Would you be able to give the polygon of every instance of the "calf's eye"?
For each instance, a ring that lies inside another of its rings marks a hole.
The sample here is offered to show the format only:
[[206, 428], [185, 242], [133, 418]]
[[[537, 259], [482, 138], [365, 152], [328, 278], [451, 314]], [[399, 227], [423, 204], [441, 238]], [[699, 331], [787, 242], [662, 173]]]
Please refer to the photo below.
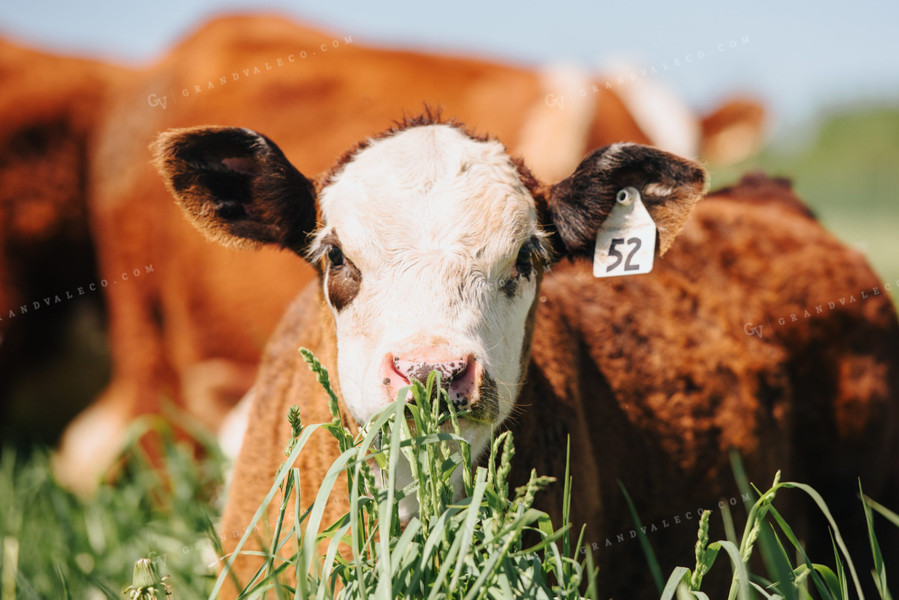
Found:
[[532, 261], [533, 261], [532, 250], [529, 244], [524, 244], [519, 251], [516, 259], [515, 268], [516, 276], [528, 278], [531, 274], [533, 266]]
[[331, 246], [329, 249], [327, 254], [329, 262], [332, 267], [336, 267], [344, 265], [344, 256], [341, 249], [337, 246]]

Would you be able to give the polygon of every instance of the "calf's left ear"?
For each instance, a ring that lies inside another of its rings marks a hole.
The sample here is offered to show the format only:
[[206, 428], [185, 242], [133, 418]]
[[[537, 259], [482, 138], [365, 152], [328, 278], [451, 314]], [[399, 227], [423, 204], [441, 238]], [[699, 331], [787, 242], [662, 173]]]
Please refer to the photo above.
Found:
[[615, 204], [618, 191], [626, 187], [635, 187], [640, 193], [644, 204], [657, 227], [659, 255], [664, 254], [670, 247], [696, 202], [706, 192], [707, 178], [705, 170], [697, 163], [651, 147], [629, 143], [619, 143], [599, 149], [583, 160], [572, 175], [552, 187], [548, 196], [549, 226], [556, 234], [553, 238], [558, 256], [578, 256], [593, 257], [597, 233]]
[[177, 202], [193, 225], [211, 239], [228, 246], [243, 247], [257, 247], [263, 244], [277, 245], [302, 255], [308, 242], [308, 236], [316, 228], [317, 212], [314, 185], [294, 167], [275, 144], [263, 135], [247, 129], [231, 127], [198, 127], [164, 131], [150, 147], [155, 164]]

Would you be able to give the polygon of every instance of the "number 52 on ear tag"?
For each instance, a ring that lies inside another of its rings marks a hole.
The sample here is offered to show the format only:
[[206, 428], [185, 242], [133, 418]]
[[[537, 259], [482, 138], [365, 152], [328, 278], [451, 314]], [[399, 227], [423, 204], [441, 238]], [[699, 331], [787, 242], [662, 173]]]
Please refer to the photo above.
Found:
[[596, 278], [648, 273], [652, 270], [655, 250], [656, 234], [656, 226], [643, 203], [639, 191], [632, 187], [626, 187], [617, 192], [615, 205], [598, 232], [594, 256], [593, 273]]

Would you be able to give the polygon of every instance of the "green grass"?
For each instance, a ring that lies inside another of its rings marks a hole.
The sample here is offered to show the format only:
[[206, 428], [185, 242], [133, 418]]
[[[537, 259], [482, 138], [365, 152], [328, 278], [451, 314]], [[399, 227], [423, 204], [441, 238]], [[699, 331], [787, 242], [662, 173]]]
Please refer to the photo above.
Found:
[[[307, 351], [303, 355], [330, 394], [331, 423], [303, 425], [296, 410], [284, 422], [294, 432], [285, 461], [255, 519], [262, 518], [270, 501], [277, 504], [281, 518], [255, 578], [245, 588], [242, 597], [297, 598], [596, 598], [591, 556], [566, 520], [572, 479], [559, 483], [533, 473], [528, 484], [512, 491], [507, 480], [514, 454], [513, 438], [507, 432], [492, 441], [490, 466], [471, 469], [470, 449], [459, 435], [458, 418], [450, 403], [438, 401], [436, 373], [424, 384], [412, 383], [413, 403], [396, 402], [377, 415], [355, 436], [344, 428], [326, 370]], [[213, 448], [200, 460], [158, 420], [139, 421], [116, 484], [104, 484], [90, 502], [77, 498], [58, 486], [49, 474], [48, 456], [42, 451], [23, 459], [7, 449], [0, 460], [0, 594], [4, 598], [105, 598], [162, 599], [171, 591], [179, 599], [214, 598], [228, 575], [228, 561], [212, 564], [222, 553], [213, 524], [218, 520], [224, 462]], [[709, 541], [709, 512], [701, 517], [693, 564], [676, 568], [665, 578], [642, 531], [647, 579], [655, 579], [662, 599], [710, 598], [702, 588], [709, 570], [728, 569], [733, 578], [728, 598], [845, 599], [860, 597], [859, 580], [873, 574], [858, 573], [823, 500], [808, 485], [779, 481], [779, 474], [768, 491], [757, 491], [742, 535], [738, 540], [728, 512], [722, 513], [728, 540]], [[334, 436], [341, 451], [312, 506], [287, 518], [288, 498], [296, 495], [299, 471], [291, 466], [317, 430]], [[774, 504], [780, 493], [808, 494], [830, 522], [835, 555], [810, 558]], [[859, 492], [867, 520], [879, 599], [890, 598], [887, 575], [876, 538], [874, 512], [890, 536], [899, 525], [899, 516]], [[553, 524], [547, 515], [532, 508], [536, 493], [551, 485], [562, 486], [566, 510], [562, 524]], [[324, 504], [343, 471], [351, 510], [335, 523], [323, 523]], [[153, 468], [137, 439], [149, 430], [156, 434], [162, 466]], [[421, 509], [404, 528], [399, 525], [398, 500], [414, 494]], [[395, 489], [395, 475], [402, 460], [409, 465], [415, 480], [402, 490]], [[733, 467], [742, 495], [751, 490], [738, 460]], [[463, 498], [456, 500], [451, 479], [457, 470], [462, 474]], [[753, 554], [761, 555], [763, 568], [748, 569]]]
[[[527, 485], [510, 491], [507, 479], [515, 449], [510, 433], [492, 440], [490, 467], [471, 470], [470, 448], [459, 435], [456, 412], [440, 413], [439, 407], [453, 404], [436, 402], [435, 373], [424, 386], [416, 381], [412, 388], [415, 403], [394, 403], [364, 426], [358, 438], [344, 429], [326, 372], [309, 353], [305, 356], [331, 395], [332, 422], [302, 426], [297, 412], [289, 415], [294, 434], [288, 456], [255, 520], [264, 515], [268, 501], [279, 503], [281, 519], [263, 565], [243, 593], [247, 598], [269, 589], [302, 597], [334, 598], [333, 582], [339, 582], [344, 597], [399, 598], [581, 598], [593, 566], [567, 527], [556, 530], [546, 514], [531, 508], [536, 494], [553, 480], [533, 473]], [[47, 452], [36, 452], [23, 461], [7, 448], [1, 463], [0, 523], [4, 552], [0, 566], [3, 598], [122, 598], [125, 585], [131, 598], [161, 598], [168, 588], [180, 598], [212, 598], [228, 576], [228, 562], [220, 574], [211, 564], [222, 551], [213, 524], [221, 513], [214, 500], [221, 490], [223, 462], [214, 449], [198, 462], [159, 420], [138, 423], [117, 482], [102, 485], [91, 501], [82, 500], [61, 488], [51, 477]], [[314, 504], [303, 513], [286, 520], [287, 498], [296, 493], [299, 470], [290, 467], [313, 434], [321, 428], [336, 438], [342, 454], [329, 472]], [[351, 512], [334, 524], [321, 522], [325, 502], [341, 471], [347, 474]], [[163, 459], [161, 468], [153, 468], [137, 439], [148, 430], [159, 436]], [[420, 509], [404, 529], [399, 526], [398, 501], [405, 495], [416, 495]], [[416, 481], [402, 490], [394, 490], [393, 479], [399, 461], [408, 461]], [[460, 468], [465, 498], [455, 502], [450, 477]], [[286, 542], [293, 541], [298, 551], [282, 558]], [[349, 561], [336, 551], [341, 543], [352, 552]], [[295, 590], [284, 576], [290, 570], [299, 584]], [[531, 547], [523, 547], [525, 531], [533, 532]], [[325, 557], [317, 555], [323, 539], [330, 547]]]
[[[780, 481], [780, 471], [776, 475], [770, 488], [763, 492], [750, 485], [738, 457], [733, 452], [731, 456], [734, 472], [742, 494], [754, 492], [755, 503], [747, 503], [748, 516], [741, 539], [736, 538], [729, 511], [722, 512], [728, 539], [710, 543], [708, 535], [710, 512], [706, 510], [701, 517], [695, 551], [695, 563], [692, 570], [684, 566], [673, 569], [661, 594], [661, 600], [704, 600], [710, 597], [702, 591], [702, 581], [721, 554], [727, 554], [733, 571], [728, 600], [747, 600], [757, 598], [774, 598], [788, 600], [810, 600], [814, 598], [829, 600], [847, 600], [851, 598], [864, 598], [861, 579], [869, 574], [859, 573], [824, 499], [811, 487], [801, 483]], [[802, 542], [774, 505], [775, 497], [783, 490], [796, 490], [809, 496], [828, 521], [834, 552], [831, 563], [813, 562], [806, 552]], [[899, 527], [899, 516], [865, 496], [860, 488], [859, 510], [864, 510], [874, 563], [873, 577], [880, 600], [891, 600], [887, 579], [888, 568], [883, 561], [874, 527], [872, 508]], [[755, 551], [761, 553], [764, 570], [750, 572], [748, 565]], [[656, 563], [651, 550], [646, 552], [649, 565]]]
[[[338, 588], [342, 597], [393, 599], [579, 598], [591, 567], [576, 560], [582, 545], [571, 543], [569, 527], [555, 529], [548, 515], [532, 508], [536, 494], [554, 480], [532, 473], [528, 484], [511, 491], [507, 480], [514, 451], [511, 434], [505, 433], [492, 441], [489, 467], [472, 470], [471, 450], [459, 432], [458, 416], [432, 372], [426, 383], [412, 382], [413, 403], [395, 402], [373, 417], [355, 437], [343, 427], [336, 397], [330, 387], [327, 373], [308, 351], [300, 350], [330, 396], [332, 423], [302, 427], [297, 412], [290, 415], [294, 436], [275, 484], [239, 544], [238, 553], [271, 501], [280, 496], [280, 517], [264, 563], [241, 596], [249, 598], [263, 590], [280, 588], [297, 597], [334, 598]], [[299, 471], [291, 465], [319, 427], [336, 437], [341, 453], [325, 477], [313, 505], [283, 525], [288, 498], [298, 486]], [[321, 516], [339, 474], [346, 472], [350, 511], [336, 523], [323, 527]], [[402, 529], [399, 525], [399, 501], [413, 494], [420, 509]], [[401, 490], [396, 490], [396, 473], [402, 461], [408, 464], [414, 481]], [[453, 474], [460, 470], [464, 499], [454, 501]], [[297, 550], [285, 559], [279, 558], [287, 541], [293, 541]], [[212, 592], [213, 596], [229, 575], [227, 565]], [[536, 536], [532, 547], [522, 546], [526, 531]], [[295, 575], [296, 587], [284, 582], [282, 575], [289, 571]], [[328, 549], [323, 558], [317, 552], [324, 542]], [[350, 549], [347, 559], [338, 550], [339, 546]], [[570, 501], [569, 486], [565, 486], [565, 506]]]
[[[176, 440], [170, 429], [157, 418], [135, 423], [132, 442], [122, 459], [123, 467], [115, 483], [102, 484], [90, 500], [81, 499], [61, 487], [51, 475], [48, 451], [36, 448], [28, 457], [18, 455], [10, 448], [5, 448], [0, 459], [0, 541], [3, 550], [0, 565], [0, 597], [5, 598], [41, 599], [60, 598], [121, 598], [121, 588], [131, 581], [133, 561], [146, 556], [167, 573], [182, 598], [204, 598], [214, 572], [205, 565], [215, 559], [214, 526], [220, 512], [216, 500], [220, 495], [224, 461], [214, 454], [195, 461], [191, 448]], [[154, 468], [136, 438], [151, 430], [159, 434], [161, 465]]]

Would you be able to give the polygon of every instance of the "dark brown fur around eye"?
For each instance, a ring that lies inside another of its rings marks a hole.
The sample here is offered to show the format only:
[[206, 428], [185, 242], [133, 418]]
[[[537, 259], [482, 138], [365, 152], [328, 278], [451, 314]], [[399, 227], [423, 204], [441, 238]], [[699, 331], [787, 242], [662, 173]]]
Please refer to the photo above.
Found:
[[328, 298], [332, 306], [338, 311], [342, 310], [345, 307], [355, 298], [359, 291], [362, 279], [359, 270], [350, 262], [345, 260], [344, 264], [338, 267], [334, 267], [329, 270], [327, 277], [327, 290]]
[[335, 232], [331, 232], [321, 240], [330, 247], [327, 253], [327, 272], [326, 289], [329, 302], [339, 312], [348, 305], [358, 294], [362, 279], [360, 270], [343, 254], [338, 237]]

